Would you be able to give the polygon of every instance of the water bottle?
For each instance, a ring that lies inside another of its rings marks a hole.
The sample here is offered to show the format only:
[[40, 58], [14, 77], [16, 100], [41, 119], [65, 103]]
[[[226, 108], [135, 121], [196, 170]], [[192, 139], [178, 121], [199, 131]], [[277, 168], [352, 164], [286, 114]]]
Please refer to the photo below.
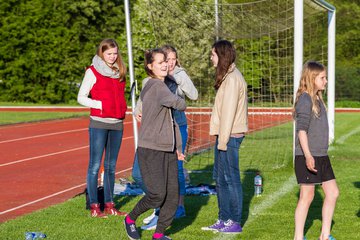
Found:
[[262, 178], [259, 172], [257, 172], [255, 177], [254, 180], [254, 195], [257, 196], [257, 197], [261, 195], [262, 191]]
[[46, 235], [44, 233], [40, 232], [26, 232], [25, 235], [25, 240], [30, 240], [39, 239], [46, 238]]

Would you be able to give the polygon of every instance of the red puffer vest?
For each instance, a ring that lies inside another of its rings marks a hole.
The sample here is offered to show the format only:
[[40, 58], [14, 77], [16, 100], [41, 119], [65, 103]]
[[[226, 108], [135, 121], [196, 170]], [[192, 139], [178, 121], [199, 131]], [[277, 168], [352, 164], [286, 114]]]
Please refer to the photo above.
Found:
[[95, 100], [98, 100], [102, 102], [102, 110], [93, 108], [91, 108], [90, 113], [91, 116], [95, 116], [105, 118], [114, 118], [121, 119], [125, 118], [125, 113], [127, 109], [127, 106], [125, 98], [125, 87], [126, 81], [118, 81], [120, 80], [104, 76], [95, 70], [94, 66], [88, 67], [92, 70], [96, 78], [96, 82], [93, 86], [90, 92], [91, 98]]

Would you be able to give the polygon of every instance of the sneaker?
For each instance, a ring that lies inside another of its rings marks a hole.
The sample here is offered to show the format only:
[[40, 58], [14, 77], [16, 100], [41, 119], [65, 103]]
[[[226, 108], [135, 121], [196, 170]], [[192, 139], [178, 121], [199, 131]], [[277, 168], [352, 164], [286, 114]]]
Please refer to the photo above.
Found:
[[105, 206], [104, 213], [108, 215], [122, 216], [126, 216], [127, 214], [126, 212], [122, 212], [118, 210], [114, 207], [114, 203], [110, 202], [109, 203], [105, 203]]
[[326, 240], [337, 240], [331, 235], [330, 234]]
[[156, 229], [157, 226], [158, 216], [155, 215], [152, 219], [147, 225], [141, 226], [141, 229], [144, 230], [152, 230]]
[[96, 203], [97, 204], [92, 204], [90, 205], [90, 209], [91, 217], [102, 218], [108, 218], [107, 215], [102, 212], [101, 212], [100, 208], [100, 204]]
[[160, 234], [163, 236], [159, 237], [156, 237], [158, 238], [154, 237], [155, 234], [154, 234], [152, 240], [172, 240], [170, 237], [166, 236], [164, 234]]
[[202, 227], [201, 230], [208, 231], [217, 231], [222, 228], [225, 227], [224, 223], [225, 222], [219, 219], [212, 225], [207, 227]]
[[127, 236], [132, 240], [136, 240], [140, 239], [140, 236], [136, 228], [136, 227], [135, 223], [127, 223], [127, 221], [126, 221], [128, 217], [128, 215], [124, 220], [124, 224]]
[[[331, 235], [330, 234], [326, 240], [337, 240]], [[320, 238], [317, 239], [320, 240]]]
[[154, 209], [153, 213], [149, 216], [144, 219], [143, 222], [145, 224], [149, 224], [151, 221], [156, 215], [156, 209]]
[[223, 224], [226, 225], [222, 228], [218, 230], [218, 232], [228, 234], [237, 234], [242, 232], [242, 228], [239, 223], [235, 222], [230, 219]]
[[175, 219], [179, 218], [184, 217], [186, 216], [185, 211], [185, 210], [184, 206], [178, 206], [177, 210], [175, 214], [175, 218], [174, 216]]

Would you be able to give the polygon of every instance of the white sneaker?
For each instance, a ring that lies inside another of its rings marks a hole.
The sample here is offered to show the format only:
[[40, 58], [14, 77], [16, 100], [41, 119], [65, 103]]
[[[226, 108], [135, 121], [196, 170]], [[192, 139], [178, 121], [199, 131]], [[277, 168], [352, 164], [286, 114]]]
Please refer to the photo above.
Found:
[[141, 227], [142, 230], [155, 230], [157, 226], [158, 216], [155, 215], [153, 219], [146, 225], [142, 226]]
[[148, 224], [150, 223], [152, 219], [156, 216], [155, 213], [156, 213], [156, 209], [154, 209], [153, 213], [149, 216], [144, 219], [143, 222], [143, 223], [147, 225]]

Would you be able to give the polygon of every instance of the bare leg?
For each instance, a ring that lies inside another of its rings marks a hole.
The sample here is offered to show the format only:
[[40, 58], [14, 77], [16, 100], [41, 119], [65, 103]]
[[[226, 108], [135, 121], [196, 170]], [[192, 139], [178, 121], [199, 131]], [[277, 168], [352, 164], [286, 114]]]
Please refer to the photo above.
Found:
[[322, 210], [322, 227], [321, 232], [320, 239], [323, 240], [327, 239], [330, 234], [333, 215], [335, 208], [337, 199], [339, 195], [339, 190], [337, 186], [336, 181], [337, 180], [333, 179], [322, 183], [322, 187], [325, 194], [325, 197]]
[[314, 197], [315, 185], [305, 184], [301, 184], [300, 187], [300, 194], [297, 206], [295, 212], [295, 233], [294, 240], [303, 240], [305, 223], [310, 205], [313, 200]]

